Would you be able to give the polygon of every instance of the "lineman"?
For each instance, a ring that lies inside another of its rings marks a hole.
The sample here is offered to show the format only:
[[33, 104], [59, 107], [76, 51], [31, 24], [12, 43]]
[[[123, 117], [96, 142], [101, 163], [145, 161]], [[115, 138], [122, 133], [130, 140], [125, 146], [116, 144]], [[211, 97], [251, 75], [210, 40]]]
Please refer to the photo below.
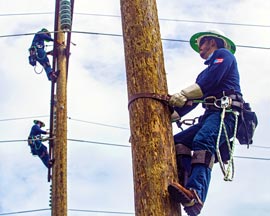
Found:
[[[222, 109], [212, 105], [208, 105], [204, 104], [205, 111], [198, 124], [192, 126], [174, 136], [178, 173], [180, 183], [173, 182], [168, 186], [168, 190], [171, 196], [177, 203], [181, 203], [189, 216], [195, 216], [199, 214], [206, 199], [208, 189], [211, 177], [211, 170], [214, 162], [216, 150], [216, 145], [219, 134], [219, 129], [221, 121], [221, 115]], [[174, 107], [175, 113], [181, 117], [195, 108], [199, 104], [194, 104], [191, 106], [185, 106], [186, 102], [193, 99], [205, 99], [212, 96], [218, 99], [224, 96], [228, 96], [237, 100], [242, 101], [242, 96], [239, 81], [239, 74], [236, 60], [234, 55], [236, 48], [235, 44], [220, 31], [209, 30], [211, 31], [200, 32], [193, 35], [190, 40], [190, 44], [193, 49], [200, 54], [201, 58], [205, 60], [204, 64], [208, 67], [199, 74], [194, 84], [184, 89], [180, 92], [172, 95], [168, 103]], [[229, 112], [225, 114], [224, 121], [228, 137], [232, 139], [235, 125], [235, 117], [233, 113]], [[227, 140], [224, 131], [220, 138], [220, 144], [226, 144]]]
[[41, 142], [45, 140], [40, 136], [43, 134], [49, 134], [49, 132], [45, 131], [40, 128], [45, 127], [45, 125], [42, 121], [38, 120], [34, 120], [34, 124], [31, 129], [28, 139], [28, 144], [31, 150], [31, 153], [34, 155], [38, 155], [41, 160], [46, 167], [49, 168], [52, 166], [52, 160], [50, 160], [47, 148], [47, 147]]
[[32, 66], [36, 66], [36, 61], [38, 61], [43, 67], [44, 68], [48, 78], [48, 80], [52, 81], [56, 81], [58, 73], [56, 71], [55, 73], [51, 67], [49, 60], [47, 56], [48, 52], [47, 54], [44, 49], [45, 48], [45, 44], [44, 41], [48, 42], [53, 41], [54, 41], [51, 37], [51, 35], [49, 31], [45, 28], [43, 28], [38, 32], [36, 33], [34, 37], [30, 48], [29, 49], [30, 54], [29, 58], [29, 62]]

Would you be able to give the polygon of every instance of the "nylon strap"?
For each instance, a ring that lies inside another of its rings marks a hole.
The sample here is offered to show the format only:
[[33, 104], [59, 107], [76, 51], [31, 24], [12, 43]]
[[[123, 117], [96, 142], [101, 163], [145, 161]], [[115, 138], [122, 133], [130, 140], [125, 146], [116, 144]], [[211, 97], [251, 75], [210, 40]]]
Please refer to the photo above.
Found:
[[130, 96], [128, 104], [128, 108], [130, 107], [131, 103], [140, 98], [149, 98], [160, 101], [166, 104], [167, 106], [168, 104], [168, 102], [170, 98], [170, 95], [163, 95], [155, 93], [138, 93], [136, 94], [132, 94], [134, 95]]

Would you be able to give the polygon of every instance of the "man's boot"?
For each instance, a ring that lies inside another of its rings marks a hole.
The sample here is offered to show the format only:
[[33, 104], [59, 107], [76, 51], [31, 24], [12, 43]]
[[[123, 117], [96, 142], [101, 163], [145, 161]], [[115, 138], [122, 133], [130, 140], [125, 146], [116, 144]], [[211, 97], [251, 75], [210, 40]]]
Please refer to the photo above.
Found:
[[53, 82], [57, 82], [56, 81], [59, 75], [60, 70], [59, 72], [59, 70], [57, 71], [52, 71], [49, 76], [51, 81]]
[[187, 189], [180, 184], [176, 183], [171, 183], [168, 187], [168, 191], [172, 199], [176, 202], [183, 205], [184, 207], [184, 209], [188, 215], [189, 216], [195, 216], [199, 215], [201, 210], [203, 206], [203, 202], [202, 202], [194, 189]]

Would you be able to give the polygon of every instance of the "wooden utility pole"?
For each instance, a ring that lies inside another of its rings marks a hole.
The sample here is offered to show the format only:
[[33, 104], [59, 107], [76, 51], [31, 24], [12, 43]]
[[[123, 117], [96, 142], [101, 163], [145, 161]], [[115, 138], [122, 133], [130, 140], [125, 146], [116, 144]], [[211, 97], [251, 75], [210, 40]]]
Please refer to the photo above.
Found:
[[[170, 182], [176, 181], [177, 177], [175, 155], [170, 117], [170, 113], [167, 106], [160, 101], [150, 98], [138, 97], [129, 104], [132, 152], [135, 200], [135, 208], [136, 216], [177, 216], [181, 215], [179, 206], [170, 201], [169, 195], [167, 191], [167, 187]], [[168, 92], [164, 64], [161, 39], [156, 4], [155, 0], [120, 0], [124, 41], [128, 94], [129, 100], [140, 93], [155, 93], [159, 95], [167, 95]]]
[[[57, 86], [56, 91], [57, 95], [56, 106], [56, 137], [54, 141], [53, 149], [53, 153], [55, 161], [53, 165], [52, 174], [52, 216], [67, 216], [67, 76], [66, 78], [67, 71], [66, 58], [67, 60], [66, 54], [65, 33], [61, 31], [60, 27], [59, 12], [60, 11], [56, 11], [56, 16], [55, 18], [58, 23], [58, 27], [57, 40], [58, 44], [62, 44], [57, 48], [57, 68], [60, 72], [57, 81]], [[56, 0], [56, 10], [59, 10], [59, 0]]]

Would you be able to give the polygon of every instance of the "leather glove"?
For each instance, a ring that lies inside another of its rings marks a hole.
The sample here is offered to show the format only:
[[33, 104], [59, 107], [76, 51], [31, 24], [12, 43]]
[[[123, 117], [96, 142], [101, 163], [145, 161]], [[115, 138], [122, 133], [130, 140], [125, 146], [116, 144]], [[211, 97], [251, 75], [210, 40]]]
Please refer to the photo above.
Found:
[[184, 106], [187, 100], [187, 99], [181, 92], [179, 93], [173, 94], [170, 99], [169, 101], [169, 105], [173, 106], [180, 107], [180, 108]]
[[197, 83], [194, 84], [180, 91], [182, 92], [174, 94], [170, 97], [169, 103], [172, 106], [183, 107], [188, 99], [195, 99], [203, 97], [203, 93], [200, 87]]

